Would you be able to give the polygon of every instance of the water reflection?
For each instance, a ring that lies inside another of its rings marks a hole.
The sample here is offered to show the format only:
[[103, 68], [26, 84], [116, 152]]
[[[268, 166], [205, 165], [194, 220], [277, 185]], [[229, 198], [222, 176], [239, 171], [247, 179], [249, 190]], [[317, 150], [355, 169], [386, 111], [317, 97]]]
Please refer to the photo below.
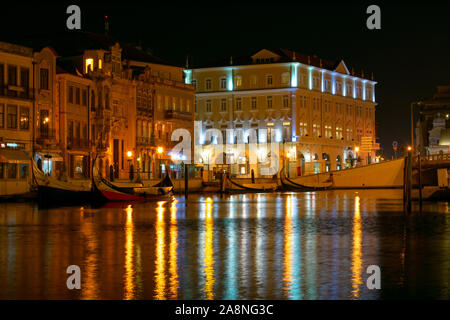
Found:
[[363, 265], [362, 256], [362, 229], [360, 211], [360, 198], [357, 194], [355, 197], [355, 203], [353, 223], [353, 240], [352, 263], [352, 294], [354, 298], [358, 298], [360, 295], [360, 287], [362, 283], [362, 263]]
[[157, 215], [155, 227], [156, 227], [156, 241], [155, 280], [156, 285], [155, 288], [155, 294], [154, 299], [161, 300], [165, 299], [166, 288], [166, 282], [165, 275], [166, 277], [165, 268], [165, 228], [164, 213], [165, 209], [163, 206], [165, 202], [160, 200], [156, 209]]
[[[450, 216], [447, 203], [424, 203], [422, 213], [404, 217], [401, 192], [380, 190], [367, 192], [344, 191], [233, 195], [207, 197], [190, 195], [188, 203], [181, 197], [172, 201], [152, 203], [110, 204], [102, 208], [78, 207], [38, 210], [31, 204], [0, 204], [0, 299], [102, 299], [368, 299], [410, 297], [449, 298]], [[79, 265], [82, 271], [82, 291], [67, 291], [65, 269], [72, 264]], [[368, 290], [365, 285], [367, 267], [372, 264], [380, 265], [382, 272], [382, 291]]]

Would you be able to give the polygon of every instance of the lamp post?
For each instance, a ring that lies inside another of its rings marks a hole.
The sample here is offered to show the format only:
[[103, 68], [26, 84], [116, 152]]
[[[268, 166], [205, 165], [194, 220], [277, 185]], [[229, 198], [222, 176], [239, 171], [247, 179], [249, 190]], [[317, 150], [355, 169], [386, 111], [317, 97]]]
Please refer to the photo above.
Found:
[[132, 151], [128, 151], [127, 154], [128, 160], [127, 158], [129, 169], [129, 179], [132, 180], [133, 180], [133, 175], [132, 166], [131, 161], [132, 163], [132, 158], [133, 154]]
[[356, 155], [355, 163], [359, 162], [358, 161], [358, 156], [359, 148], [357, 145], [354, 150]]
[[158, 159], [158, 169], [160, 173], [160, 178], [162, 177], [161, 164], [161, 156], [164, 150], [163, 147], [159, 146], [157, 149]]

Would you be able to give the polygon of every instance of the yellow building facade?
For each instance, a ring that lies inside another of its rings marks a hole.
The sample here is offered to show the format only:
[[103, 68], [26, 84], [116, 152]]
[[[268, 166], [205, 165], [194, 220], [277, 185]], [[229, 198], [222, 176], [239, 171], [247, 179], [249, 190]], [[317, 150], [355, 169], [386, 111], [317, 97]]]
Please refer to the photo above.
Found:
[[8, 197], [14, 195], [20, 195], [28, 193], [32, 184], [30, 168], [31, 162], [33, 142], [33, 56], [32, 49], [25, 47], [7, 43], [0, 42], [0, 197]]
[[[342, 169], [372, 162], [377, 148], [375, 141], [375, 82], [348, 70], [343, 60], [337, 64], [317, 58], [282, 49], [276, 50], [263, 49], [249, 58], [231, 59], [220, 64], [188, 70], [187, 82], [193, 83], [196, 88], [196, 120], [201, 123], [196, 139], [197, 153], [197, 162], [207, 163], [212, 171], [224, 169], [235, 175], [248, 176], [253, 169], [254, 176], [267, 176], [276, 173], [267, 169], [268, 158], [275, 159], [279, 170], [284, 167], [290, 176], [301, 175]], [[227, 143], [228, 147], [218, 148], [214, 146]], [[273, 142], [277, 146], [267, 147]]]

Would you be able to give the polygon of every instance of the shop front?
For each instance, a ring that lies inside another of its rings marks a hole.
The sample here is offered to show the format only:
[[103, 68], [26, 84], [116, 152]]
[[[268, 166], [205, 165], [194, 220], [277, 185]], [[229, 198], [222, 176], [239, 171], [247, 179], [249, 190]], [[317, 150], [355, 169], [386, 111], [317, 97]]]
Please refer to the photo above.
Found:
[[25, 194], [31, 191], [31, 155], [27, 152], [23, 150], [7, 149], [5, 146], [0, 149], [0, 197], [6, 197]]

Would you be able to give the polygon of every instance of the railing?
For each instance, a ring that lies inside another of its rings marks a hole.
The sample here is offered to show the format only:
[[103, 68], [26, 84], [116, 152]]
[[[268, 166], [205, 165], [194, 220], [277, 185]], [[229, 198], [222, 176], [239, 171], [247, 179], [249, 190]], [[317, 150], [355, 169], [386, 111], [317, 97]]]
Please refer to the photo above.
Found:
[[[431, 155], [421, 155], [421, 160], [422, 162], [439, 161], [450, 161], [450, 154], [433, 154]], [[417, 162], [418, 160], [418, 156], [414, 157], [414, 161]]]
[[2, 85], [4, 86], [0, 86], [0, 96], [7, 97], [17, 98], [22, 99], [32, 99], [33, 97], [33, 90], [29, 88], [7, 85]]
[[55, 129], [47, 128], [38, 128], [37, 135], [37, 142], [39, 143], [43, 141], [44, 140], [48, 140], [55, 139], [56, 137], [56, 131]]
[[136, 140], [136, 144], [139, 145], [143, 145], [154, 146], [154, 139], [153, 139], [150, 137], [137, 137]]
[[165, 118], [168, 119], [172, 118], [175, 119], [187, 120], [192, 121], [193, 119], [193, 115], [191, 112], [187, 112], [172, 110], [166, 110], [165, 113]]
[[67, 148], [70, 149], [84, 149], [89, 148], [90, 144], [90, 142], [88, 139], [74, 138], [69, 138], [67, 141]]

